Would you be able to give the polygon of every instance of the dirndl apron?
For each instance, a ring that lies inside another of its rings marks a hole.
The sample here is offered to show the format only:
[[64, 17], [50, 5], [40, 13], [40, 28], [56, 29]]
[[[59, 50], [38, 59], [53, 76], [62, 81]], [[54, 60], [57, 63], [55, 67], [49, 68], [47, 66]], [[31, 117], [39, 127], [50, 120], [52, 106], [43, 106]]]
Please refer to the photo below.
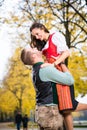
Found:
[[[71, 96], [70, 87], [66, 85], [56, 84], [57, 94], [58, 98], [58, 102], [59, 110], [61, 111], [73, 109], [73, 106]], [[50, 58], [48, 62], [51, 63], [53, 63], [55, 60], [56, 59]], [[61, 67], [62, 66], [58, 65], [56, 67], [58, 70], [62, 71]]]

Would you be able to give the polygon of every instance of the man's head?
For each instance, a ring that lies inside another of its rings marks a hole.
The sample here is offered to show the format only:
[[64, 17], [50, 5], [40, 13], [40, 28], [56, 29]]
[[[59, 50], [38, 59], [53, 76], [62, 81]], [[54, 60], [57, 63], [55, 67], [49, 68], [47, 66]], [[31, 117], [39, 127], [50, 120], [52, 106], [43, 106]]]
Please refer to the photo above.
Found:
[[35, 48], [26, 48], [22, 50], [21, 54], [21, 58], [22, 62], [26, 65], [32, 65], [38, 62], [43, 61], [42, 56], [42, 55], [41, 51], [39, 51]]

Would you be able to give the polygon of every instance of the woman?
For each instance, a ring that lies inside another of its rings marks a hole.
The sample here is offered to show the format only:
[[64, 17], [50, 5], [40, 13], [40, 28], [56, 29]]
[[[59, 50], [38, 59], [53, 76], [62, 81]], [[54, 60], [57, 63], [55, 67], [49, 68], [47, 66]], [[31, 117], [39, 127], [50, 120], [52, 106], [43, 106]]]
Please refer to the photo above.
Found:
[[[70, 53], [65, 41], [64, 37], [59, 33], [57, 32], [58, 33], [54, 33], [50, 34], [46, 27], [42, 24], [38, 23], [34, 23], [31, 27], [30, 29], [31, 35], [31, 46], [33, 47], [37, 47], [40, 51], [41, 49], [43, 53], [46, 58], [46, 59], [49, 63], [46, 63], [41, 66], [44, 67], [48, 65], [52, 65], [53, 64], [56, 67], [61, 70], [60, 65], [61, 61], [63, 63], [64, 60], [68, 57]], [[59, 105], [59, 109], [61, 110], [68, 109], [68, 105], [67, 108], [62, 108], [63, 106], [60, 107], [60, 106], [62, 103]], [[70, 103], [69, 109], [73, 108], [72, 107], [72, 104]], [[52, 63], [52, 64], [48, 64], [51, 63]]]
[[23, 125], [23, 130], [28, 130], [28, 118], [26, 113], [22, 119]]

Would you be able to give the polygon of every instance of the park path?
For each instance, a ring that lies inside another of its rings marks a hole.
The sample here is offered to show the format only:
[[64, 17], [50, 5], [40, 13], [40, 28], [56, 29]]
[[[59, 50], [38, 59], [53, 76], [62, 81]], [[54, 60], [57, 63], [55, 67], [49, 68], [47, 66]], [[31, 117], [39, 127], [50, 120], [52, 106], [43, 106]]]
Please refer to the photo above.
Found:
[[[9, 125], [12, 123], [0, 123], [0, 128], [5, 128], [9, 128]], [[0, 129], [0, 130], [1, 130], [2, 129]]]
[[[11, 123], [0, 123], [0, 130], [16, 130], [16, 128], [13, 128], [9, 126]], [[28, 128], [28, 130], [37, 130], [39, 129], [35, 128], [31, 127], [33, 128]], [[22, 127], [21, 130], [23, 130]]]
[[[8, 126], [12, 123], [0, 123], [0, 130], [16, 130], [16, 128], [12, 128]], [[74, 128], [74, 130], [87, 130], [87, 128]], [[31, 127], [33, 128], [28, 128], [28, 130], [38, 130], [38, 128], [35, 128]], [[23, 130], [22, 128], [21, 130]]]

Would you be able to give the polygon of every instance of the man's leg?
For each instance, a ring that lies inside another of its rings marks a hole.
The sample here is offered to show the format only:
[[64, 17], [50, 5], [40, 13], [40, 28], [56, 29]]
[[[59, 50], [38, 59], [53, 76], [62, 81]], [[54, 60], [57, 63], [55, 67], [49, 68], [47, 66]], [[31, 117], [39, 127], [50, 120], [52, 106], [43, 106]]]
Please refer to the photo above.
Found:
[[[64, 122], [63, 125], [63, 130], [67, 130]], [[60, 129], [59, 128], [59, 130], [60, 130]]]
[[39, 127], [39, 130], [43, 130], [45, 129], [40, 126]]
[[20, 130], [20, 123], [17, 123], [17, 130]]

